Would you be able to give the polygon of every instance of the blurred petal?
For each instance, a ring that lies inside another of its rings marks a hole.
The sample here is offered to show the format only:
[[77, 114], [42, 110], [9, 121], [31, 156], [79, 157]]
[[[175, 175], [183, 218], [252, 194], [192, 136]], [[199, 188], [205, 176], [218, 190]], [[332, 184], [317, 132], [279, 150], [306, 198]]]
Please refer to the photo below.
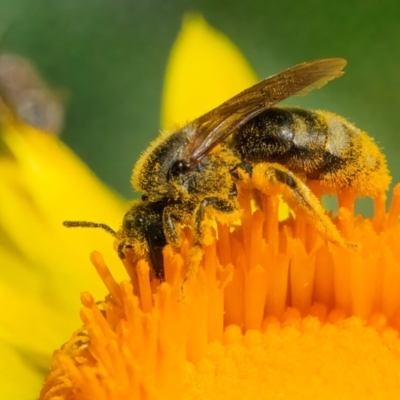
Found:
[[[65, 340], [65, 333], [74, 328], [78, 322], [79, 301], [71, 293], [78, 293], [90, 287], [101, 297], [106, 293], [90, 265], [89, 254], [95, 248], [104, 249], [118, 276], [122, 276], [122, 268], [113, 249], [113, 238], [102, 231], [93, 229], [68, 229], [62, 226], [62, 222], [69, 219], [99, 221], [118, 229], [125, 208], [123, 202], [107, 190], [91, 172], [57, 138], [7, 117], [3, 122], [0, 143], [2, 151], [0, 162], [0, 262], [1, 269], [0, 299], [5, 306], [0, 315], [0, 343], [8, 346], [20, 356], [16, 367], [25, 361], [35, 377], [47, 364], [53, 349]], [[0, 368], [5, 368], [10, 361], [2, 355]], [[5, 388], [0, 385], [0, 398], [8, 398], [3, 392]], [[22, 371], [15, 373], [14, 382], [20, 379]]]
[[2, 359], [7, 361], [0, 363], [0, 374], [1, 378], [0, 393], [1, 399], [14, 400], [22, 400], [35, 399], [38, 391], [43, 381], [43, 376], [22, 358], [20, 354], [9, 346], [0, 342], [0, 352]]
[[[0, 159], [0, 174], [3, 178], [0, 182], [3, 196], [0, 205], [0, 216], [6, 235], [26, 257], [49, 269], [53, 269], [58, 265], [58, 271], [63, 264], [70, 275], [85, 275], [85, 270], [79, 267], [87, 254], [97, 246], [109, 246], [108, 256], [115, 257], [115, 253], [112, 248], [110, 237], [102, 231], [81, 229], [69, 230], [62, 226], [63, 220], [86, 220], [104, 222], [118, 228], [125, 209], [123, 202], [105, 188], [88, 168], [73, 155], [71, 151], [57, 139], [20, 123], [9, 123], [4, 127], [2, 139], [12, 157], [4, 157]], [[80, 277], [79, 279], [87, 288], [87, 279]]]
[[171, 52], [166, 73], [163, 98], [162, 113], [162, 127], [170, 127], [174, 124], [181, 125], [198, 117], [244, 89], [254, 84], [258, 79], [245, 58], [234, 44], [224, 35], [212, 27], [199, 15], [190, 15], [185, 16], [182, 28]]

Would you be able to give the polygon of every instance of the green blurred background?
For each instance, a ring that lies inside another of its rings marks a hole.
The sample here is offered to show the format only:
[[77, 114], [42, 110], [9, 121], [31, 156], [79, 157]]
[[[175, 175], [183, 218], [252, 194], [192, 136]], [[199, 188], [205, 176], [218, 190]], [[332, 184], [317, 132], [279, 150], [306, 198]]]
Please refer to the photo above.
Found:
[[54, 88], [66, 89], [68, 95], [66, 120], [62, 138], [98, 175], [104, 182], [128, 198], [134, 196], [129, 182], [132, 167], [140, 153], [158, 133], [160, 126], [160, 110], [164, 73], [170, 49], [180, 29], [183, 13], [191, 11], [201, 12], [209, 23], [227, 35], [238, 45], [261, 78], [303, 61], [324, 57], [343, 57], [349, 61], [344, 77], [307, 97], [292, 99], [289, 103], [311, 108], [327, 109], [348, 118], [376, 138], [388, 156], [390, 168], [396, 181], [400, 181], [400, 167], [397, 162], [400, 149], [400, 70], [400, 2], [387, 0], [331, 1], [304, 0], [254, 1], [232, 0], [176, 1], [154, 0], [0, 0], [0, 24], [9, 27], [1, 45], [3, 51], [24, 55], [34, 62], [45, 79]]

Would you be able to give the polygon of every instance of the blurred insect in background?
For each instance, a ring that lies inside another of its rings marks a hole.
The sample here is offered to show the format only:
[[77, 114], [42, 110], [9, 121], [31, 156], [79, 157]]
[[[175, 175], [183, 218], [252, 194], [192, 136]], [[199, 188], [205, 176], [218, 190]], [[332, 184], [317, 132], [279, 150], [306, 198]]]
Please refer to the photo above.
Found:
[[54, 91], [49, 89], [32, 63], [25, 58], [21, 56], [13, 54], [2, 54], [0, 57], [0, 98], [7, 106], [11, 110], [17, 115], [18, 119], [36, 128], [49, 133], [58, 134], [61, 132], [64, 121], [64, 106], [66, 95], [66, 91]]

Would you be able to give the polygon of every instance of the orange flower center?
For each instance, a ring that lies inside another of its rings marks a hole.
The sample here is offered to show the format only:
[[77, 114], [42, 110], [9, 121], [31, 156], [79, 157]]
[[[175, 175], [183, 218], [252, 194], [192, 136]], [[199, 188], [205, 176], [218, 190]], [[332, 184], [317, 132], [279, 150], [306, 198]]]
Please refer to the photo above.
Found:
[[400, 247], [396, 245], [400, 232], [398, 221], [400, 210], [400, 186], [396, 186], [388, 213], [382, 201], [375, 202], [375, 217], [352, 216], [350, 199], [341, 198], [342, 207], [334, 221], [346, 240], [360, 243], [359, 251], [325, 241], [314, 228], [312, 222], [298, 215], [280, 222], [278, 218], [279, 198], [260, 195], [262, 208], [254, 210], [251, 191], [241, 193], [240, 202], [243, 212], [240, 224], [233, 228], [218, 224], [212, 230], [210, 244], [204, 248], [201, 267], [194, 278], [185, 280], [191, 250], [190, 239], [186, 240], [179, 254], [167, 246], [164, 251], [165, 282], [149, 281], [149, 265], [143, 260], [134, 266], [127, 258], [124, 265], [131, 280], [117, 284], [98, 252], [92, 253], [92, 261], [110, 294], [102, 303], [96, 303], [88, 293], [82, 295], [82, 327], [54, 356], [52, 369], [45, 382], [40, 399], [207, 399], [304, 398], [396, 398], [399, 392], [400, 344], [397, 332], [400, 328]]

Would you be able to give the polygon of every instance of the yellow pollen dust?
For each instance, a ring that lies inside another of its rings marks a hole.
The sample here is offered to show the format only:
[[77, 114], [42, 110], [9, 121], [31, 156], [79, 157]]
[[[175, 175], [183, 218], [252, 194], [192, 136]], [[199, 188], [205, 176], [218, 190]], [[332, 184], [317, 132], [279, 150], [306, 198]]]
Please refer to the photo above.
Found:
[[259, 209], [254, 210], [251, 191], [241, 192], [239, 199], [243, 212], [240, 225], [233, 227], [217, 224], [211, 233], [214, 239], [204, 248], [201, 267], [194, 278], [185, 280], [191, 247], [189, 234], [178, 254], [168, 246], [164, 250], [165, 282], [149, 281], [149, 265], [143, 260], [134, 266], [128, 255], [124, 263], [129, 279], [121, 283], [116, 283], [99, 252], [92, 253], [92, 262], [110, 294], [98, 304], [89, 293], [83, 293], [81, 317], [83, 325], [62, 348], [55, 352], [52, 366], [41, 393], [41, 400], [88, 400], [177, 399], [190, 400], [213, 399], [365, 399], [395, 399], [400, 391], [400, 343], [398, 332], [400, 328], [400, 226], [398, 222], [400, 211], [400, 186], [396, 186], [388, 213], [382, 200], [375, 202], [375, 217], [367, 218], [351, 214], [352, 202], [343, 195], [339, 201], [350, 208], [340, 207], [338, 217], [332, 219], [346, 240], [359, 243], [358, 250], [330, 243], [321, 237], [310, 221], [298, 215], [281, 222], [278, 217], [279, 198], [257, 194]]

